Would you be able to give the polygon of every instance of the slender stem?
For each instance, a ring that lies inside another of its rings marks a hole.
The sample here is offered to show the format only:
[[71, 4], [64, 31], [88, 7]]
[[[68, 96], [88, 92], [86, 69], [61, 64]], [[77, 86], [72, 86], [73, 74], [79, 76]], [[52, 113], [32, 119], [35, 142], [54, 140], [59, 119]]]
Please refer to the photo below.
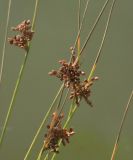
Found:
[[[80, 29], [80, 23], [81, 19], [80, 21], [81, 11], [81, 0], [79, 0], [79, 4], [78, 15], [78, 33]], [[79, 34], [77, 42], [77, 53], [79, 57], [80, 51], [80, 34]]]
[[133, 97], [133, 89], [132, 91], [129, 98], [128, 102], [125, 108], [125, 109], [121, 122], [118, 132], [114, 146], [111, 157], [111, 160], [114, 160], [115, 158], [116, 152], [117, 152], [120, 139], [124, 124], [125, 121], [127, 116], [130, 104], [131, 101]]
[[[4, 137], [7, 125], [12, 111], [14, 102], [15, 102], [15, 99], [19, 88], [23, 73], [25, 68], [29, 53], [29, 48], [28, 50], [25, 54], [24, 60], [21, 66], [18, 77], [16, 83], [11, 99], [9, 107], [7, 113], [4, 124], [0, 138], [0, 144], [1, 146]], [[34, 29], [35, 23], [37, 12], [38, 4], [38, 0], [36, 0], [34, 12], [33, 17], [32, 25], [32, 29]], [[30, 44], [29, 45], [30, 47]]]
[[59, 115], [60, 115], [64, 107], [69, 93], [69, 88], [66, 93], [65, 97], [60, 110]]
[[44, 160], [48, 160], [49, 158], [50, 152], [48, 152], [45, 157]]
[[8, 5], [7, 17], [6, 21], [5, 34], [3, 47], [2, 52], [2, 57], [0, 71], [0, 86], [1, 86], [3, 71], [5, 56], [6, 45], [7, 35], [9, 23], [10, 13], [12, 0], [9, 0]]
[[97, 18], [96, 19], [96, 20], [93, 25], [90, 32], [89, 33], [83, 45], [83, 46], [80, 51], [80, 55], [81, 55], [85, 48], [88, 42], [91, 37], [91, 36], [97, 25], [97, 24], [99, 21], [106, 7], [109, 2], [109, 0], [106, 0], [106, 1], [103, 6]]
[[72, 110], [73, 112], [73, 107], [75, 103], [75, 99], [74, 98], [69, 109], [68, 116], [68, 117], [71, 116]]
[[45, 157], [44, 160], [48, 160], [50, 155], [50, 152], [48, 152]]
[[68, 117], [66, 122], [65, 123], [63, 128], [66, 128], [72, 118], [73, 118], [74, 114], [76, 111], [78, 107], [75, 103], [74, 105], [70, 115]]
[[6, 129], [9, 119], [11, 113], [15, 98], [16, 98], [17, 93], [20, 83], [20, 81], [22, 77], [25, 66], [27, 59], [28, 54], [26, 52], [25, 54], [24, 63], [22, 65], [20, 69], [20, 70], [17, 81], [16, 82], [16, 83], [13, 93], [9, 107], [7, 113], [6, 117], [2, 131], [0, 138], [0, 146], [2, 143], [3, 139]]
[[42, 121], [34, 137], [30, 146], [29, 147], [28, 151], [27, 151], [25, 156], [24, 159], [25, 160], [27, 160], [28, 157], [31, 151], [31, 150], [33, 147], [37, 138], [38, 137], [41, 130], [44, 125], [44, 124], [46, 121], [51, 111], [52, 110], [57, 99], [60, 94], [61, 91], [64, 85], [63, 83], [59, 90], [52, 103], [49, 109], [45, 115], [45, 116]]
[[116, 0], [113, 0], [112, 3], [109, 13], [107, 21], [104, 32], [100, 46], [95, 60], [90, 73], [88, 79], [89, 80], [90, 80], [95, 70], [100, 57], [102, 49], [103, 49], [103, 47], [107, 33], [109, 26], [109, 25], [111, 18], [114, 7]]
[[33, 15], [32, 24], [32, 28], [30, 29], [34, 30], [35, 28], [35, 21], [36, 23], [38, 9], [40, 0], [35, 0], [35, 6]]
[[81, 0], [79, 0], [79, 4], [78, 7], [79, 5], [78, 10], [78, 32], [80, 28], [80, 24], [81, 18], [80, 20], [81, 12]]
[[[83, 14], [82, 21], [81, 20], [79, 30], [74, 44], [74, 49], [75, 49], [77, 42], [81, 32], [84, 20], [85, 20], [85, 16], [87, 12], [88, 5], [90, 1], [91, 0], [87, 0], [85, 7], [85, 9]], [[80, 6], [80, 3], [79, 4]], [[79, 8], [80, 8], [80, 7], [79, 6]]]
[[40, 160], [42, 155], [43, 150], [43, 146], [40, 150], [40, 151], [36, 160]]
[[58, 104], [55, 110], [59, 110], [59, 109], [62, 99], [64, 91], [64, 83], [63, 85], [63, 89], [62, 87], [61, 93]]

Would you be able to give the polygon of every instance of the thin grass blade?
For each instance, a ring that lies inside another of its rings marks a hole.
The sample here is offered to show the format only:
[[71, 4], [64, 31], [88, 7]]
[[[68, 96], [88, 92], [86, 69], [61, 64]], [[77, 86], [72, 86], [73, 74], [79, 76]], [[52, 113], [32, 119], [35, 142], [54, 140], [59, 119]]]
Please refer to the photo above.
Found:
[[4, 66], [5, 54], [6, 48], [6, 44], [7, 36], [9, 25], [10, 13], [12, 0], [9, 0], [8, 4], [7, 17], [5, 30], [5, 34], [3, 47], [2, 52], [2, 57], [0, 71], [0, 86], [1, 88], [2, 78]]
[[106, 1], [103, 6], [100, 12], [93, 25], [84, 43], [80, 51], [80, 55], [81, 55], [86, 47], [86, 46], [88, 42], [91, 37], [91, 36], [95, 29], [104, 11], [106, 7], [109, 2], [109, 0], [106, 0]]
[[102, 50], [104, 45], [105, 40], [109, 26], [111, 18], [115, 4], [116, 0], [113, 0], [112, 3], [109, 13], [107, 21], [104, 32], [103, 36], [99, 49], [95, 60], [90, 73], [88, 79], [89, 80], [90, 80], [95, 71], [97, 64], [101, 55]]
[[118, 149], [119, 143], [123, 128], [124, 124], [125, 121], [128, 113], [131, 101], [133, 97], [133, 89], [130, 95], [129, 99], [125, 108], [125, 109], [121, 122], [118, 132], [115, 143], [113, 149], [111, 157], [111, 160], [114, 160], [115, 159], [115, 155], [116, 155]]

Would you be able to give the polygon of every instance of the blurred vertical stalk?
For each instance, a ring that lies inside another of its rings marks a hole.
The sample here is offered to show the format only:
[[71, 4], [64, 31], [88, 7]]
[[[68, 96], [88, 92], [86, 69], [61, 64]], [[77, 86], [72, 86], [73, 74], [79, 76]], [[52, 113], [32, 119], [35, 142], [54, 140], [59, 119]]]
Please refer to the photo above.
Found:
[[111, 157], [111, 160], [114, 160], [115, 158], [116, 152], [117, 152], [120, 139], [124, 124], [125, 120], [126, 120], [126, 116], [127, 116], [130, 104], [133, 97], [133, 89], [130, 95], [129, 99], [125, 108], [125, 109], [121, 122], [118, 132], [114, 146]]
[[[77, 33], [76, 39], [74, 45], [74, 50], [76, 46], [81, 32], [82, 28], [85, 18], [87, 11], [89, 2], [91, 1], [89, 0], [87, 0], [84, 11], [83, 16], [81, 21], [80, 18], [80, 14], [81, 10], [80, 12], [81, 8], [81, 0], [79, 0], [79, 4], [78, 17], [78, 35]], [[80, 24], [80, 25], [79, 26], [79, 24]]]
[[[28, 51], [25, 52], [25, 55], [24, 60], [21, 66], [18, 77], [16, 83], [11, 99], [10, 103], [6, 116], [2, 131], [0, 138], [0, 147], [1, 145], [2, 144], [5, 133], [9, 119], [12, 111], [15, 100], [20, 84], [20, 82], [21, 82], [24, 71], [28, 57], [30, 46], [31, 42], [29, 45]], [[35, 27], [35, 23], [38, 9], [39, 0], [36, 0], [35, 2], [35, 6], [33, 15], [32, 24], [32, 29], [33, 31]]]
[[12, 0], [9, 0], [8, 4], [7, 17], [6, 21], [5, 34], [3, 47], [2, 52], [2, 57], [0, 71], [0, 87], [1, 87], [3, 72], [4, 64], [5, 56], [6, 46], [7, 34], [9, 25], [10, 13]]
[[[79, 0], [79, 4], [78, 13], [78, 32], [80, 29], [80, 22], [81, 8], [81, 0]], [[80, 33], [78, 36], [77, 47], [77, 51], [79, 57], [80, 51]]]

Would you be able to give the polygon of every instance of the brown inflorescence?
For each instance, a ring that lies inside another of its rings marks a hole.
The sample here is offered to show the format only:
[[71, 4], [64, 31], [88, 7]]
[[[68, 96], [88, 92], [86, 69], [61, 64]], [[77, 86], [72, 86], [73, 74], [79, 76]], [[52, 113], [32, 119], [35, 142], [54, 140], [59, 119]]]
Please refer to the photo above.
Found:
[[50, 73], [49, 71], [49, 75], [52, 75], [57, 77], [62, 81], [64, 81], [65, 87], [69, 88], [69, 87], [77, 84], [77, 86], [80, 82], [80, 76], [85, 74], [83, 71], [79, 70], [79, 65], [78, 63], [74, 65], [72, 64], [74, 63], [69, 62], [71, 63], [66, 62], [66, 60], [60, 60], [59, 62], [62, 66], [60, 67], [58, 71], [52, 70]]
[[70, 62], [68, 62], [65, 60], [61, 60], [58, 62], [62, 65], [61, 66], [57, 71], [55, 70], [51, 70], [53, 71], [49, 72], [49, 75], [54, 76], [55, 76], [60, 79], [60, 80], [64, 82], [65, 87], [70, 89], [70, 99], [75, 99], [76, 104], [79, 105], [82, 98], [91, 106], [93, 105], [89, 99], [91, 91], [91, 87], [94, 82], [94, 81], [98, 79], [98, 77], [94, 77], [89, 80], [84, 80], [82, 83], [81, 78], [81, 76], [85, 75], [85, 72], [84, 72], [80, 70], [80, 66], [79, 62], [76, 57], [74, 51], [72, 50], [73, 51], [72, 58]]
[[50, 125], [47, 126], [48, 131], [46, 135], [45, 133], [45, 138], [44, 142], [43, 151], [46, 150], [50, 150], [48, 151], [57, 153], [59, 152], [58, 149], [59, 145], [58, 147], [58, 144], [61, 139], [63, 145], [65, 146], [67, 142], [68, 144], [69, 142], [70, 135], [71, 137], [74, 133], [75, 135], [75, 133], [71, 127], [69, 130], [62, 128], [61, 122], [64, 116], [65, 115], [61, 114], [60, 115], [56, 112], [54, 112], [52, 116], [52, 120], [50, 124]]
[[98, 80], [98, 77], [94, 77], [89, 80], [87, 80], [87, 79], [80, 83], [79, 85], [75, 86], [75, 88], [73, 88], [70, 94], [70, 99], [75, 99], [77, 105], [79, 105], [80, 102], [83, 97], [84, 99], [87, 103], [88, 104], [92, 107], [93, 107], [92, 103], [89, 99], [91, 92], [91, 88], [90, 88], [93, 84], [95, 80]]
[[14, 44], [14, 45], [24, 49], [27, 51], [28, 49], [28, 42], [32, 40], [34, 32], [34, 31], [31, 30], [30, 20], [24, 20], [24, 21], [20, 23], [20, 24], [15, 27], [12, 27], [12, 31], [16, 31], [20, 32], [20, 34], [13, 36], [15, 37], [8, 38], [8, 40], [11, 45]]

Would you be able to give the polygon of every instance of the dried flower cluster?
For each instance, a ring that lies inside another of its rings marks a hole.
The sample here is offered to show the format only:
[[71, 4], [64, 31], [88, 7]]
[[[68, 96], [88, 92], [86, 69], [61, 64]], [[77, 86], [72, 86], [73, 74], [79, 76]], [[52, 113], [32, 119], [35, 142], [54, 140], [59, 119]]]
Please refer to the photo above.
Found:
[[24, 21], [15, 27], [12, 27], [12, 31], [17, 31], [21, 33], [18, 35], [13, 36], [15, 37], [9, 38], [8, 39], [8, 40], [10, 44], [14, 44], [14, 45], [24, 49], [27, 51], [28, 47], [28, 42], [31, 41], [34, 33], [31, 29], [30, 20], [24, 20]]
[[52, 70], [53, 71], [49, 72], [49, 75], [53, 75], [57, 77], [58, 77], [62, 82], [63, 80], [65, 85], [68, 89], [70, 86], [77, 85], [80, 83], [80, 76], [85, 74], [83, 71], [79, 70], [79, 65], [78, 63], [74, 65], [72, 64], [74, 63], [69, 62], [71, 63], [66, 62], [66, 60], [60, 60], [59, 62], [62, 66], [60, 67], [58, 71]]
[[74, 87], [76, 88], [73, 88], [72, 92], [71, 90], [70, 99], [76, 98], [75, 99], [76, 103], [78, 106], [80, 102], [83, 97], [84, 99], [87, 103], [88, 104], [92, 107], [93, 106], [91, 101], [89, 99], [91, 92], [90, 87], [93, 85], [94, 81], [98, 79], [98, 77], [95, 77], [90, 80], [84, 80], [84, 81], [80, 83], [81, 84]]
[[47, 126], [48, 130], [47, 134], [45, 134], [45, 138], [44, 143], [43, 151], [46, 150], [51, 150], [49, 151], [57, 153], [59, 152], [58, 149], [59, 146], [58, 145], [59, 141], [62, 140], [62, 144], [65, 145], [67, 144], [65, 143], [69, 143], [69, 139], [71, 135], [72, 136], [75, 133], [71, 127], [69, 130], [62, 128], [61, 122], [64, 116], [63, 114], [59, 115], [58, 114], [57, 112], [54, 112], [52, 116], [52, 120], [50, 125]]
[[89, 80], [84, 80], [82, 83], [81, 78], [81, 76], [85, 75], [85, 72], [81, 71], [80, 68], [79, 62], [78, 62], [76, 57], [73, 53], [72, 57], [71, 62], [67, 62], [66, 60], [61, 60], [58, 62], [62, 65], [61, 66], [57, 71], [55, 70], [51, 70], [53, 71], [49, 72], [49, 75], [54, 76], [55, 76], [60, 79], [60, 80], [64, 82], [65, 86], [65, 87], [69, 88], [71, 93], [70, 94], [70, 99], [76, 98], [75, 99], [76, 103], [78, 106], [80, 102], [83, 97], [87, 103], [91, 106], [93, 105], [89, 99], [91, 91], [90, 88], [94, 82], [94, 81], [98, 79], [98, 77], [94, 77]]

